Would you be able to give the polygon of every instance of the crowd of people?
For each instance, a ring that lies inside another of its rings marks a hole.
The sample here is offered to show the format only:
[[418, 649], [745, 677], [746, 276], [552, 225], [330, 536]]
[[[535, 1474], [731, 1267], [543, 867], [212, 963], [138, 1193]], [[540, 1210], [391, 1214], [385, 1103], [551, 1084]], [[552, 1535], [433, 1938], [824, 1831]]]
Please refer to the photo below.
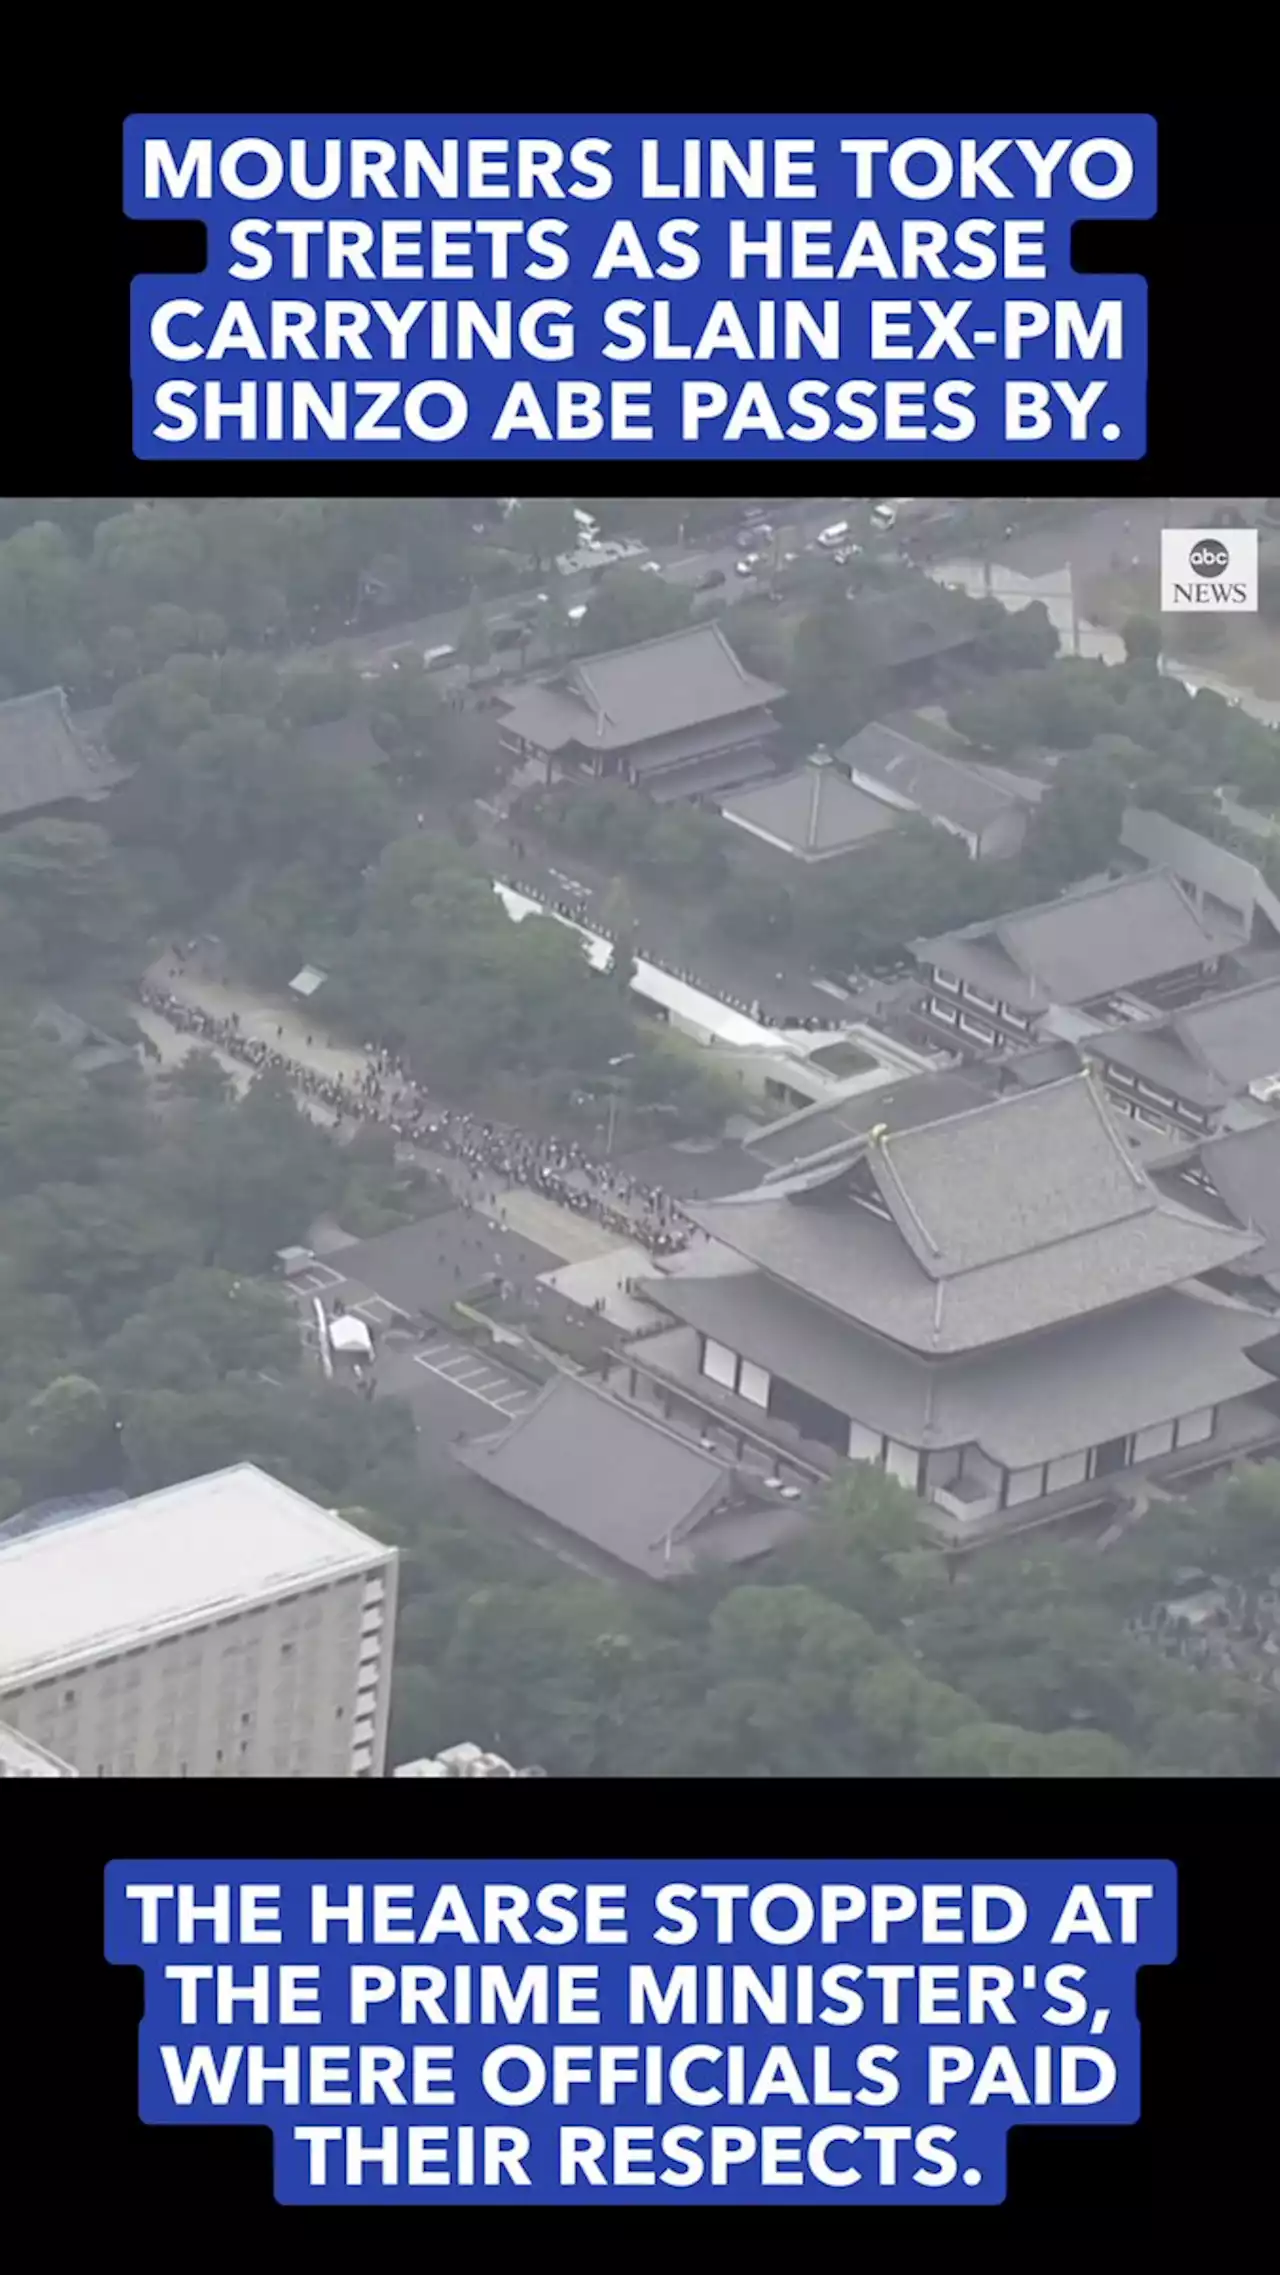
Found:
[[595, 1157], [575, 1141], [561, 1136], [538, 1136], [436, 1103], [400, 1056], [374, 1042], [364, 1045], [365, 1068], [356, 1080], [325, 1073], [288, 1055], [282, 1025], [274, 1038], [245, 1032], [238, 1013], [220, 1015], [151, 982], [139, 989], [142, 1005], [196, 1045], [221, 1053], [256, 1074], [278, 1074], [303, 1098], [325, 1108], [340, 1129], [345, 1121], [380, 1124], [399, 1142], [457, 1161], [470, 1175], [472, 1186], [524, 1187], [645, 1247], [655, 1257], [676, 1254], [688, 1246], [695, 1230], [669, 1193], [631, 1177], [617, 1161]]
[[427, 1149], [460, 1160], [478, 1179], [492, 1178], [496, 1186], [518, 1186], [533, 1190], [579, 1214], [588, 1215], [621, 1238], [636, 1240], [655, 1256], [675, 1254], [687, 1247], [694, 1229], [673, 1198], [660, 1187], [649, 1186], [629, 1175], [619, 1163], [594, 1157], [575, 1141], [560, 1137], [539, 1137], [462, 1112], [429, 1107], [412, 1132]]

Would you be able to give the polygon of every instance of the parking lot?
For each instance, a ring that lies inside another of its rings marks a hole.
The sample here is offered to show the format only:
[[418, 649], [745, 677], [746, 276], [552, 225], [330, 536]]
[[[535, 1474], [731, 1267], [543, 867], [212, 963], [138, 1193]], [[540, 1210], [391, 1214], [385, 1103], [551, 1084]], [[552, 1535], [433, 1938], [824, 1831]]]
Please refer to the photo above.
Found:
[[[486, 1434], [519, 1417], [537, 1396], [539, 1384], [491, 1351], [449, 1332], [450, 1307], [491, 1270], [503, 1270], [513, 1283], [527, 1288], [561, 1260], [474, 1215], [454, 1211], [311, 1260], [286, 1283], [305, 1323], [310, 1324], [317, 1299], [331, 1316], [337, 1308], [367, 1324], [375, 1337], [377, 1387], [383, 1395], [408, 1398], [419, 1427], [420, 1452], [430, 1466], [437, 1466], [458, 1437]], [[377, 1292], [374, 1282], [396, 1289], [395, 1297]]]
[[412, 1354], [414, 1365], [508, 1420], [524, 1412], [537, 1396], [537, 1386], [526, 1379], [506, 1373], [489, 1357], [469, 1347], [443, 1337]]

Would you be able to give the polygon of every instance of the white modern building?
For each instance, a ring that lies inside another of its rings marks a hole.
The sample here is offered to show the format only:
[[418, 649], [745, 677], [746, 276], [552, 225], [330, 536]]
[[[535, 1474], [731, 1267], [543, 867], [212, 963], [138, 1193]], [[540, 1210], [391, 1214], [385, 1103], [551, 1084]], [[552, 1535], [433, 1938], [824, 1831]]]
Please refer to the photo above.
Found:
[[384, 1775], [396, 1601], [397, 1553], [255, 1467], [246, 1463], [119, 1504], [53, 1523], [0, 1543], [0, 1721], [83, 1777], [378, 1777]]

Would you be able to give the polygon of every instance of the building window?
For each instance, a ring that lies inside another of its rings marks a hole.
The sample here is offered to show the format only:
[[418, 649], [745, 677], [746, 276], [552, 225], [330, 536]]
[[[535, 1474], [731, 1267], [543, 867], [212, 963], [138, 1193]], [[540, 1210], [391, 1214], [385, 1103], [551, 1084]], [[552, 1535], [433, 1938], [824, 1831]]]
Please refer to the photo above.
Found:
[[955, 994], [961, 993], [961, 984], [957, 978], [951, 974], [935, 968], [932, 975], [934, 985], [945, 992]]
[[1008, 1471], [1005, 1498], [1006, 1506], [1017, 1506], [1043, 1497], [1045, 1481], [1044, 1470], [1041, 1465]]
[[994, 1031], [988, 1023], [974, 1018], [969, 1014], [962, 1011], [959, 1020], [959, 1025], [962, 1032], [984, 1043], [994, 1042]]
[[708, 1337], [704, 1339], [701, 1371], [708, 1380], [731, 1391], [736, 1389], [738, 1374], [738, 1357], [730, 1349]]
[[872, 1430], [855, 1420], [849, 1422], [848, 1455], [851, 1460], [880, 1464], [884, 1455], [884, 1440], [882, 1434]]
[[940, 1002], [931, 997], [928, 1006], [931, 1015], [942, 1024], [953, 1028], [958, 1024], [959, 1014], [955, 1006]]
[[1203, 1443], [1213, 1435], [1216, 1417], [1216, 1409], [1205, 1409], [1182, 1417], [1177, 1421], [1175, 1443], [1178, 1448]]
[[740, 1365], [738, 1388], [738, 1395], [746, 1401], [762, 1409], [767, 1410], [769, 1398], [770, 1376], [765, 1369], [744, 1358]]
[[1049, 1463], [1046, 1471], [1045, 1486], [1049, 1494], [1075, 1486], [1085, 1481], [1088, 1473], [1088, 1455], [1081, 1452], [1061, 1457]]

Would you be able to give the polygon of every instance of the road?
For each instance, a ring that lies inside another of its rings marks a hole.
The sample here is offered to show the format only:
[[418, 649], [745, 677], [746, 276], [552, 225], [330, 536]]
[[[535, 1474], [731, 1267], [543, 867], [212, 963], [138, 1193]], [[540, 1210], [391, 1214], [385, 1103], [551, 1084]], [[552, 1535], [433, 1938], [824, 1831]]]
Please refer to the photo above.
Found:
[[[468, 622], [471, 611], [465, 607], [442, 611], [391, 626], [291, 652], [283, 661], [294, 664], [344, 660], [362, 669], [375, 668], [407, 649], [427, 650], [457, 642]], [[718, 546], [673, 546], [648, 549], [642, 559], [656, 565], [668, 582], [688, 587], [714, 572], [724, 576], [740, 594], [752, 591], [752, 582], [735, 575], [744, 548], [733, 544]], [[801, 550], [843, 513], [839, 502], [825, 497], [798, 512], [792, 507], [774, 526], [776, 551]], [[485, 622], [491, 626], [511, 621], [513, 610], [532, 601], [547, 582], [530, 574], [528, 586], [480, 604]], [[588, 599], [593, 589], [591, 570], [560, 581], [565, 604], [572, 606]], [[467, 684], [469, 675], [461, 668], [436, 674], [441, 689]], [[618, 566], [640, 568], [641, 557]]]
[[[930, 573], [976, 592], [990, 590], [1009, 607], [1043, 599], [1066, 652], [1082, 652], [1116, 663], [1124, 653], [1116, 635], [1078, 621], [1070, 593], [1120, 559], [1155, 566], [1162, 526], [1196, 526], [1210, 519], [1218, 499], [1127, 499], [1089, 508], [1062, 526], [1002, 541], [987, 559], [936, 563]], [[787, 966], [782, 956], [709, 940], [695, 911], [673, 910], [668, 902], [635, 886], [630, 893], [642, 942], [661, 947], [666, 962], [680, 960], [713, 995], [759, 1002], [773, 1016], [852, 1016], [814, 983], [815, 974]], [[296, 664], [343, 659], [369, 670], [405, 649], [447, 645], [460, 637], [468, 611], [455, 609], [293, 652], [285, 661]], [[492, 835], [479, 848], [494, 873], [513, 873], [553, 894], [558, 890], [557, 868], [569, 869], [600, 898], [613, 880], [577, 860], [571, 864], [543, 846], [523, 865], [514, 864], [508, 842]], [[689, 585], [716, 570], [741, 594], [754, 588], [734, 573], [740, 547], [656, 549], [647, 556], [671, 582]], [[824, 497], [778, 520], [770, 547], [775, 556], [812, 545], [819, 531], [836, 518], [859, 519], [858, 509]], [[1168, 667], [1189, 685], [1214, 687], [1270, 725], [1280, 723], [1280, 707], [1195, 666]], [[484, 603], [486, 621], [503, 622], [530, 590]], [[437, 674], [442, 693], [463, 688], [469, 676], [462, 668]], [[569, 602], [591, 591], [590, 573], [568, 582]]]
[[[628, 1235], [560, 1203], [553, 1196], [504, 1179], [494, 1170], [473, 1170], [463, 1161], [420, 1144], [401, 1143], [397, 1156], [424, 1168], [447, 1185], [464, 1205], [494, 1218], [503, 1235], [519, 1236], [560, 1265], [592, 1265], [628, 1247]], [[235, 1016], [243, 1036], [283, 1055], [291, 1065], [355, 1089], [368, 1069], [367, 1055], [351, 1045], [333, 1041], [312, 1011], [304, 1012], [288, 1001], [274, 1001], [249, 987], [189, 965], [179, 975], [163, 957], [147, 973], [148, 983], [223, 1023]], [[257, 1070], [197, 1032], [176, 1029], [155, 1010], [135, 1004], [132, 1015], [156, 1047], [158, 1072], [178, 1066], [192, 1049], [211, 1050], [239, 1093], [247, 1089]], [[310, 1089], [294, 1087], [297, 1104], [313, 1119], [330, 1128], [338, 1119], [332, 1107]], [[671, 1147], [653, 1149], [648, 1171], [662, 1181], [653, 1165], [661, 1159], [667, 1175], [679, 1175], [684, 1156]], [[691, 1157], [690, 1190], [698, 1182], [695, 1156]], [[643, 1182], [646, 1171], [637, 1167], [635, 1174]], [[447, 1103], [432, 1092], [438, 1105]]]
[[[1069, 565], [1079, 583], [1108, 570], [1115, 559], [1157, 562], [1161, 526], [1195, 527], [1207, 519], [1222, 501], [1202, 498], [1137, 499], [1087, 507], [1077, 520], [1000, 544], [999, 564], [1024, 576], [1045, 577]], [[371, 668], [406, 648], [444, 646], [460, 638], [469, 610], [456, 608], [296, 652], [286, 660], [293, 662], [344, 657], [361, 668]], [[753, 588], [734, 574], [742, 549], [736, 545], [689, 547], [655, 548], [646, 555], [674, 583], [687, 585], [714, 571], [725, 575], [741, 593]], [[826, 496], [800, 508], [788, 507], [775, 524], [777, 554], [811, 546], [821, 529], [842, 518], [858, 519], [858, 506]], [[532, 575], [528, 587], [482, 604], [486, 623], [500, 624], [542, 587]], [[565, 597], [571, 605], [586, 598], [592, 589], [589, 572], [565, 582]], [[442, 687], [465, 679], [466, 673], [440, 673]]]

